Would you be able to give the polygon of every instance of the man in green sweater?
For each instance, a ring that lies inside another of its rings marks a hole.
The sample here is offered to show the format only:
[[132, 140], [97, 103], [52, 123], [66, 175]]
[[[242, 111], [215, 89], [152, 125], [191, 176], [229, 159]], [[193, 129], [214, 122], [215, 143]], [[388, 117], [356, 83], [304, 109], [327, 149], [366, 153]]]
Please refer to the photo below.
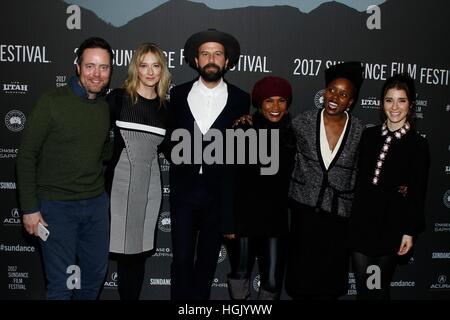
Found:
[[80, 45], [77, 52], [77, 76], [72, 77], [67, 86], [55, 89], [43, 94], [29, 116], [20, 147], [17, 162], [18, 188], [24, 226], [28, 233], [38, 236], [39, 223], [48, 228], [49, 236], [45, 241], [41, 240], [43, 259], [47, 281], [47, 299], [96, 299], [104, 280], [107, 268], [109, 245], [109, 219], [108, 215], [109, 201], [104, 189], [102, 165], [108, 151], [109, 113], [108, 105], [101, 96], [108, 85], [111, 76], [113, 54], [110, 45], [102, 38], [89, 38]]

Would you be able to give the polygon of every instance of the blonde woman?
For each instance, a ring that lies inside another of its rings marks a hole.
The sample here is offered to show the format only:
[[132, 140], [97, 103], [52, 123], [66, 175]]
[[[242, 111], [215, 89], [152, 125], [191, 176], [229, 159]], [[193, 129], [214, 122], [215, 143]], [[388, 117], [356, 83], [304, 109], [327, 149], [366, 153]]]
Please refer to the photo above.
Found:
[[153, 249], [156, 223], [160, 208], [162, 194], [157, 149], [164, 137], [167, 114], [166, 96], [171, 78], [163, 52], [157, 45], [150, 43], [143, 43], [136, 49], [128, 69], [128, 76], [124, 84], [124, 88], [114, 90], [108, 95], [114, 139], [114, 149], [111, 162], [107, 169], [106, 175], [107, 187], [110, 191], [111, 201], [111, 229], [110, 252], [117, 254], [118, 270], [118, 286], [120, 298], [124, 300], [138, 300], [144, 276], [147, 252]]

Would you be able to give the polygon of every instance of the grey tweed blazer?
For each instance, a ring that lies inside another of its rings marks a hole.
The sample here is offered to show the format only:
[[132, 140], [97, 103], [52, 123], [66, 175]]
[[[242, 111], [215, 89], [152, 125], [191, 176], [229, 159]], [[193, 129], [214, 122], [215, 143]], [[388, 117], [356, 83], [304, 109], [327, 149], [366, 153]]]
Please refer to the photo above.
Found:
[[297, 141], [297, 148], [295, 164], [289, 191], [289, 197], [299, 203], [313, 208], [316, 212], [323, 211], [346, 217], [350, 215], [356, 176], [358, 146], [363, 129], [362, 121], [350, 115], [343, 139], [335, 157], [327, 170], [324, 165], [320, 148], [320, 121], [321, 110], [309, 110], [297, 116], [292, 122]]

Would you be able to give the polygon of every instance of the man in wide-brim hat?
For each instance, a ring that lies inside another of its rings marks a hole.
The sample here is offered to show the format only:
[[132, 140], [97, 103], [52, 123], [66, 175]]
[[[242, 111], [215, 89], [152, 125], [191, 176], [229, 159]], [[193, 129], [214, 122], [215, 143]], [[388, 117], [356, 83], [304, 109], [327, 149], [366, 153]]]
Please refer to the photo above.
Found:
[[[195, 137], [206, 135], [212, 129], [218, 130], [225, 138], [225, 130], [231, 128], [235, 120], [248, 113], [250, 106], [250, 94], [223, 80], [224, 74], [237, 63], [240, 53], [240, 45], [232, 35], [213, 29], [209, 29], [192, 35], [186, 42], [184, 52], [186, 62], [199, 72], [199, 77], [189, 82], [177, 86], [172, 89], [169, 109], [171, 121], [162, 147], [167, 159], [171, 160], [170, 180], [171, 232], [172, 237], [173, 259], [171, 269], [171, 298], [177, 300], [208, 300], [224, 233], [230, 235], [233, 231], [233, 221], [231, 168], [225, 165], [204, 163], [202, 156], [211, 139], [203, 141], [199, 147], [192, 147]], [[172, 142], [172, 132], [189, 132], [192, 142], [185, 151], [182, 145], [185, 141], [178, 143], [180, 135], [174, 134]], [[222, 159], [226, 159], [226, 151], [223, 147]], [[180, 148], [183, 155], [180, 162]]]
[[193, 35], [186, 41], [184, 49], [184, 54], [186, 62], [193, 68], [197, 70], [198, 66], [197, 64], [198, 48], [203, 44], [209, 42], [215, 42], [220, 43], [224, 47], [224, 51], [227, 63], [226, 64], [226, 68], [227, 70], [231, 68], [238, 62], [240, 55], [240, 47], [239, 43], [236, 38], [231, 35], [227, 33], [222, 32], [215, 29], [210, 29], [197, 33]]

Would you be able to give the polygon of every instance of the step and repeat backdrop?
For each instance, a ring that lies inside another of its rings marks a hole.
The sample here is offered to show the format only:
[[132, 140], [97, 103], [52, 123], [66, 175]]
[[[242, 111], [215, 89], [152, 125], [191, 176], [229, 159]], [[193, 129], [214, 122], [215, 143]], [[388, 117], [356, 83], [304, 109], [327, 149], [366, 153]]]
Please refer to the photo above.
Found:
[[[27, 123], [27, 116], [40, 95], [47, 89], [65, 85], [74, 73], [77, 46], [88, 36], [104, 37], [113, 46], [115, 57], [111, 88], [121, 87], [135, 46], [143, 42], [155, 42], [163, 48], [166, 54], [174, 85], [193, 79], [197, 74], [183, 60], [183, 45], [191, 34], [211, 27], [231, 33], [241, 42], [240, 62], [226, 74], [226, 80], [250, 92], [253, 84], [265, 75], [275, 75], [287, 78], [293, 86], [293, 102], [290, 111], [294, 116], [304, 110], [321, 107], [325, 68], [339, 62], [353, 60], [363, 61], [365, 68], [365, 78], [358, 102], [352, 113], [369, 125], [378, 124], [380, 111], [379, 93], [384, 80], [395, 73], [407, 72], [415, 79], [417, 87], [417, 128], [430, 144], [432, 159], [426, 206], [427, 228], [419, 239], [413, 256], [399, 267], [391, 284], [393, 299], [450, 299], [450, 126], [449, 23], [450, 5], [445, 1], [396, 0], [380, 1], [346, 1], [347, 6], [339, 2], [318, 1], [315, 7], [304, 8], [292, 6], [304, 1], [276, 2], [264, 1], [265, 7], [255, 6], [256, 1], [238, 1], [236, 5], [217, 7], [218, 1], [146, 1], [126, 1], [126, 7], [113, 6], [121, 1], [74, 1], [45, 0], [35, 1], [17, 0], [0, 2], [0, 13], [3, 24], [0, 46], [0, 292], [0, 299], [45, 299], [45, 283], [38, 242], [25, 234], [20, 219], [15, 178], [15, 164], [22, 132]], [[156, 248], [147, 261], [141, 299], [169, 300], [171, 251], [168, 162], [161, 156], [160, 163], [163, 174], [163, 204], [158, 223]], [[212, 299], [228, 299], [226, 275], [229, 271], [227, 251], [224, 245], [218, 257], [218, 266], [212, 289]], [[118, 299], [116, 264], [112, 259], [100, 299]], [[350, 271], [347, 299], [353, 299], [355, 294], [354, 276]], [[252, 284], [254, 298], [259, 288], [259, 274], [255, 267]]]

